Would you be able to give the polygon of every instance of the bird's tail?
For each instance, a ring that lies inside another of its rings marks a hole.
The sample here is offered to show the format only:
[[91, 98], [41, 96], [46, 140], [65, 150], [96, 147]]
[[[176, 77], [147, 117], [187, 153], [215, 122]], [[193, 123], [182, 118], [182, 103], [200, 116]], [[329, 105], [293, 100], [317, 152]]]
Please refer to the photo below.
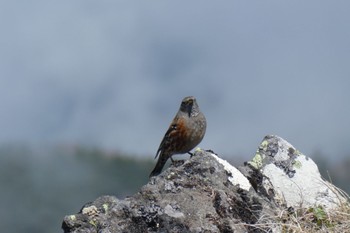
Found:
[[160, 174], [168, 158], [168, 156], [163, 155], [165, 154], [160, 154], [160, 155], [155, 167], [151, 173], [149, 177], [156, 176]]

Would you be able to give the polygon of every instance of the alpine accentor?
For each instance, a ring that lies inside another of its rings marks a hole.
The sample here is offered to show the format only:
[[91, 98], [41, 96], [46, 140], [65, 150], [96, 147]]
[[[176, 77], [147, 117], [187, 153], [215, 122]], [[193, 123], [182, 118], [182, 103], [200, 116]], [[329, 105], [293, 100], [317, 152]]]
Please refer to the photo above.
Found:
[[183, 99], [180, 107], [169, 128], [165, 134], [156, 154], [155, 159], [159, 154], [159, 158], [155, 167], [151, 173], [150, 177], [160, 174], [166, 162], [172, 155], [177, 154], [182, 154], [187, 153], [199, 144], [202, 140], [204, 136], [206, 129], [206, 120], [204, 115], [200, 110], [195, 98], [192, 95]]

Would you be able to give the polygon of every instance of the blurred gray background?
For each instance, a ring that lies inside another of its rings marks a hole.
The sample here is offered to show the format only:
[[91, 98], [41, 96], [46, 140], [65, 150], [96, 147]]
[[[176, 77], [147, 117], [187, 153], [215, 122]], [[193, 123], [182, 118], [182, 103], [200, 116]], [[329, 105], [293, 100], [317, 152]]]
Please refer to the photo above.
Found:
[[[183, 97], [189, 95], [195, 95], [208, 121], [207, 133], [199, 147], [212, 150], [229, 160], [238, 158], [250, 159], [254, 154], [258, 145], [266, 134], [276, 134], [284, 138], [306, 155], [323, 155], [323, 159], [335, 164], [343, 159], [349, 159], [350, 143], [350, 103], [350, 22], [350, 1], [201, 1], [121, 1], [93, 0], [59, 1], [37, 0], [33, 1], [0, 1], [0, 145], [3, 166], [13, 171], [1, 175], [7, 183], [2, 190], [9, 190], [8, 198], [14, 197], [11, 192], [21, 192], [11, 186], [21, 178], [9, 180], [18, 171], [12, 165], [28, 167], [27, 161], [32, 163], [35, 174], [32, 181], [42, 185], [42, 177], [57, 177], [67, 173], [67, 163], [72, 164], [71, 160], [55, 159], [49, 163], [58, 170], [51, 175], [52, 168], [39, 173], [36, 167], [56, 154], [58, 146], [66, 148], [98, 148], [103, 155], [117, 153], [146, 160], [153, 158], [161, 140]], [[89, 200], [76, 197], [80, 202], [62, 209], [61, 214], [45, 232], [58, 232], [63, 215], [78, 212], [77, 208]], [[60, 178], [62, 188], [77, 174], [69, 170], [73, 174]], [[14, 149], [19, 158], [10, 164], [7, 159]], [[71, 154], [72, 150], [60, 149], [58, 154]], [[88, 197], [93, 198], [103, 193], [109, 194], [102, 191]], [[2, 222], [3, 228], [14, 224]], [[81, 180], [76, 180], [71, 185], [78, 185]], [[122, 195], [137, 191], [137, 187]], [[33, 232], [41, 231], [39, 225]], [[144, 172], [149, 172], [153, 164]], [[4, 209], [0, 214], [6, 216]], [[88, 187], [86, 192], [93, 192]]]

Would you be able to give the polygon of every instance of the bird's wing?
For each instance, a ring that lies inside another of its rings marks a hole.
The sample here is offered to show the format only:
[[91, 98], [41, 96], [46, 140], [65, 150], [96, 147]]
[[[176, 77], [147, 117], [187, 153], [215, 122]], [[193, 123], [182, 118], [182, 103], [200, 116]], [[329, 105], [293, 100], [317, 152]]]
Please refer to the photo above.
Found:
[[[177, 124], [176, 123], [172, 123], [169, 127], [162, 140], [156, 154], [155, 159], [159, 155], [164, 148], [168, 147], [168, 144], [170, 144], [172, 140], [171, 141], [172, 136], [170, 135], [172, 135], [176, 132], [177, 128]], [[175, 122], [176, 122], [176, 120], [172, 121]]]

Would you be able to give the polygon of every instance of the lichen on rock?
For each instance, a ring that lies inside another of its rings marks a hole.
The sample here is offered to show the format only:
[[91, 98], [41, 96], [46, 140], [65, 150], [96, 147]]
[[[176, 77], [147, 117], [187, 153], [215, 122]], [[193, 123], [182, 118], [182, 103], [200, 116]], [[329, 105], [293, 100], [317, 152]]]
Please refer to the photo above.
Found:
[[296, 208], [302, 205], [306, 207], [321, 206], [326, 210], [334, 208], [346, 201], [332, 185], [322, 179], [315, 163], [297, 150], [290, 144], [278, 136], [265, 136], [253, 160], [245, 164], [237, 169], [210, 151], [196, 150], [193, 156], [186, 161], [171, 166], [158, 176], [154, 177], [135, 194], [122, 200], [112, 196], [103, 196], [90, 203], [86, 204], [78, 214], [65, 216], [62, 226], [64, 232], [205, 232], [277, 232], [281, 230], [274, 222], [274, 218], [265, 216], [276, 216], [284, 210]]

